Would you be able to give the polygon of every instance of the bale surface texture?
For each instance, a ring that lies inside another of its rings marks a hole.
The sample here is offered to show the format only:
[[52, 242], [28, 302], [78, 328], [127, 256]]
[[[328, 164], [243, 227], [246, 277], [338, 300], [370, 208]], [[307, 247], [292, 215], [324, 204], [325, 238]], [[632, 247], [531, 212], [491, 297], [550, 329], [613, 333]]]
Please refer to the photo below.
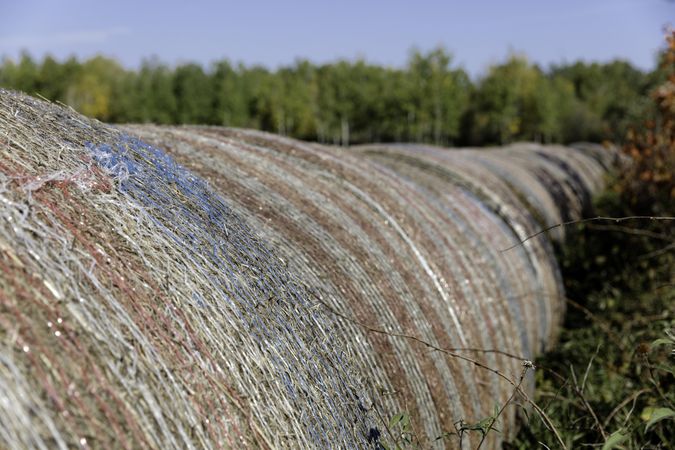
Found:
[[[88, 120], [69, 109], [0, 89], [0, 447], [19, 448], [376, 448], [396, 438], [386, 427], [391, 417], [406, 410], [423, 448], [457, 447], [457, 439], [438, 439], [461, 419], [470, 424], [491, 415], [514, 392], [511, 383], [474, 363], [438, 350], [443, 349], [498, 370], [516, 383], [522, 371], [522, 359], [531, 359], [554, 342], [564, 310], [564, 295], [550, 240], [565, 238], [562, 229], [519, 243], [546, 226], [583, 216], [613, 161], [614, 153], [589, 144], [572, 147], [520, 144], [498, 149], [445, 149], [412, 145], [374, 145], [345, 149], [310, 144], [260, 132], [212, 127], [109, 126]], [[490, 433], [488, 445], [496, 448], [515, 431], [515, 408], [507, 408], [500, 420], [500, 433]], [[474, 449], [480, 435], [470, 433], [462, 442]], [[522, 385], [526, 393], [533, 389], [531, 376]]]

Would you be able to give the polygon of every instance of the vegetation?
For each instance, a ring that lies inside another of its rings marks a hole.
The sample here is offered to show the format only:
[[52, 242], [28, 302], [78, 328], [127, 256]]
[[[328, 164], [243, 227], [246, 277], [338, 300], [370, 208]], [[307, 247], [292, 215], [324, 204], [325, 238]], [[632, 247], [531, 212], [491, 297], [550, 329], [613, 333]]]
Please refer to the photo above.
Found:
[[354, 62], [340, 61], [319, 66], [303, 60], [274, 71], [258, 66], [250, 67], [219, 61], [206, 68], [193, 64], [185, 64], [172, 68], [155, 59], [144, 60], [139, 70], [127, 70], [114, 60], [100, 56], [81, 62], [73, 58], [60, 62], [48, 56], [38, 63], [26, 53], [17, 61], [5, 58], [0, 65], [0, 85], [68, 104], [84, 114], [110, 123], [149, 122], [162, 124], [195, 123], [255, 128], [303, 139], [338, 144], [397, 141], [412, 141], [448, 145], [454, 144], [469, 145], [503, 144], [518, 140], [565, 143], [580, 140], [625, 139], [626, 124], [643, 115], [648, 105], [643, 99], [656, 81], [654, 74], [645, 73], [622, 61], [599, 64], [573, 63], [545, 71], [518, 55], [512, 55], [502, 64], [492, 67], [484, 77], [473, 83], [464, 70], [453, 65], [451, 55], [441, 48], [426, 53], [412, 52], [406, 67], [398, 68], [377, 66], [361, 60]]
[[[675, 444], [675, 271], [675, 236], [672, 218], [668, 220], [633, 219], [614, 223], [588, 222], [573, 230], [560, 254], [570, 306], [560, 344], [557, 349], [539, 361], [537, 402], [552, 419], [568, 448], [596, 445], [605, 449], [618, 447], [636, 449], [674, 448]], [[642, 127], [631, 130], [625, 149], [633, 160], [612, 183], [610, 189], [596, 202], [597, 212], [604, 216], [673, 216], [675, 199], [675, 31], [668, 38], [668, 50], [662, 55], [660, 68], [656, 74], [661, 83], [646, 100], [651, 101], [651, 113]], [[538, 442], [555, 443], [552, 432], [537, 418], [532, 415], [511, 448], [530, 448]], [[616, 115], [617, 120], [625, 120], [625, 116]]]

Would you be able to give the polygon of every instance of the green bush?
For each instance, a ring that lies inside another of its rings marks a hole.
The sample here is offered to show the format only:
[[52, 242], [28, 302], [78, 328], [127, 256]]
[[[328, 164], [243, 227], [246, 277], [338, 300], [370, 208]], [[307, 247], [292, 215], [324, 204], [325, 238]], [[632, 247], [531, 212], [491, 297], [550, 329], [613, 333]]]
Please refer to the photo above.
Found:
[[[586, 222], [571, 229], [560, 256], [568, 298], [569, 308], [559, 346], [538, 362], [536, 401], [551, 419], [568, 449], [594, 445], [603, 448], [672, 448], [675, 444], [675, 270], [675, 237], [673, 231], [675, 192], [673, 165], [675, 154], [675, 32], [671, 32], [662, 60], [659, 75], [664, 82], [652, 93], [653, 114], [642, 126], [633, 128], [625, 151], [631, 160], [611, 183], [608, 191], [595, 201], [596, 211], [600, 216], [617, 217], [642, 216], [634, 219]], [[557, 446], [553, 432], [536, 416], [525, 418], [520, 434], [508, 448], [530, 448], [544, 444], [553, 448]]]

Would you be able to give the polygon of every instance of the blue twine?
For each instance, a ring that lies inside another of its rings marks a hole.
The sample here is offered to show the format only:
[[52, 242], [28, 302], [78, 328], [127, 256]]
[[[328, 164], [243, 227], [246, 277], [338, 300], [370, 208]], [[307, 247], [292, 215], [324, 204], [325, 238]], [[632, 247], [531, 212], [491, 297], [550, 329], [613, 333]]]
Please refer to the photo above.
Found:
[[[279, 355], [291, 355], [303, 346], [297, 332], [314, 327], [331, 328], [327, 318], [315, 311], [303, 310], [313, 304], [306, 290], [301, 288], [268, 248], [254, 236], [253, 232], [209, 186], [202, 178], [194, 175], [161, 150], [128, 135], [123, 135], [113, 144], [86, 144], [94, 159], [101, 167], [118, 181], [118, 190], [146, 209], [155, 226], [182, 249], [188, 263], [205, 275], [214, 272], [205, 268], [202, 257], [219, 270], [217, 274], [208, 276], [215, 291], [233, 310], [237, 318], [243, 322], [264, 352], [271, 344], [275, 350], [266, 352], [289, 396], [305, 416], [309, 434], [318, 446], [327, 448], [337, 442], [352, 442], [355, 436], [345, 427], [345, 417], [339, 417], [336, 402], [345, 402], [364, 431], [359, 444], [368, 445], [367, 430], [372, 428], [368, 418], [357, 406], [359, 397], [343, 378], [347, 376], [347, 363], [331, 340], [309, 350], [309, 354], [298, 356], [305, 370], [289, 374], [288, 367]], [[274, 326], [267, 326], [256, 307], [262, 302], [273, 303], [268, 308], [290, 303], [300, 305], [303, 311], [289, 324], [282, 313], [269, 315]], [[331, 417], [322, 416], [314, 405], [316, 392], [323, 393], [323, 401]], [[244, 286], [239, 275], [245, 266], [253, 267], [258, 271], [246, 278], [258, 277]], [[206, 303], [199, 293], [192, 293], [193, 301], [202, 308]], [[341, 376], [327, 382], [322, 373], [335, 373], [340, 368]], [[329, 394], [329, 386], [345, 398], [335, 398]]]

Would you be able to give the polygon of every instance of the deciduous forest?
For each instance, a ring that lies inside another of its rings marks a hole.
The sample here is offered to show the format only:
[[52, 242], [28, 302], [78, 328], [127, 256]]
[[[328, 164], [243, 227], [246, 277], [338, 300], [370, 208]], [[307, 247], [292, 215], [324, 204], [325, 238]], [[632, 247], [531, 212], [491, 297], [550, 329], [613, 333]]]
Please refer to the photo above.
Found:
[[87, 116], [114, 123], [207, 124], [259, 129], [301, 139], [341, 145], [370, 142], [422, 142], [447, 146], [504, 144], [516, 141], [558, 142], [624, 140], [628, 126], [645, 115], [650, 103], [645, 95], [663, 78], [658, 72], [646, 73], [624, 61], [597, 63], [576, 62], [542, 69], [515, 53], [474, 80], [453, 62], [452, 55], [441, 47], [428, 52], [411, 51], [406, 67], [384, 67], [361, 60], [318, 65], [306, 60], [273, 70], [259, 66], [247, 66], [223, 60], [206, 67], [191, 63], [171, 67], [156, 59], [146, 59], [137, 70], [126, 69], [113, 59], [99, 56], [83, 61], [73, 58], [60, 62], [49, 56], [39, 61], [25, 53], [17, 60], [5, 58], [0, 66], [0, 85], [68, 104]]

